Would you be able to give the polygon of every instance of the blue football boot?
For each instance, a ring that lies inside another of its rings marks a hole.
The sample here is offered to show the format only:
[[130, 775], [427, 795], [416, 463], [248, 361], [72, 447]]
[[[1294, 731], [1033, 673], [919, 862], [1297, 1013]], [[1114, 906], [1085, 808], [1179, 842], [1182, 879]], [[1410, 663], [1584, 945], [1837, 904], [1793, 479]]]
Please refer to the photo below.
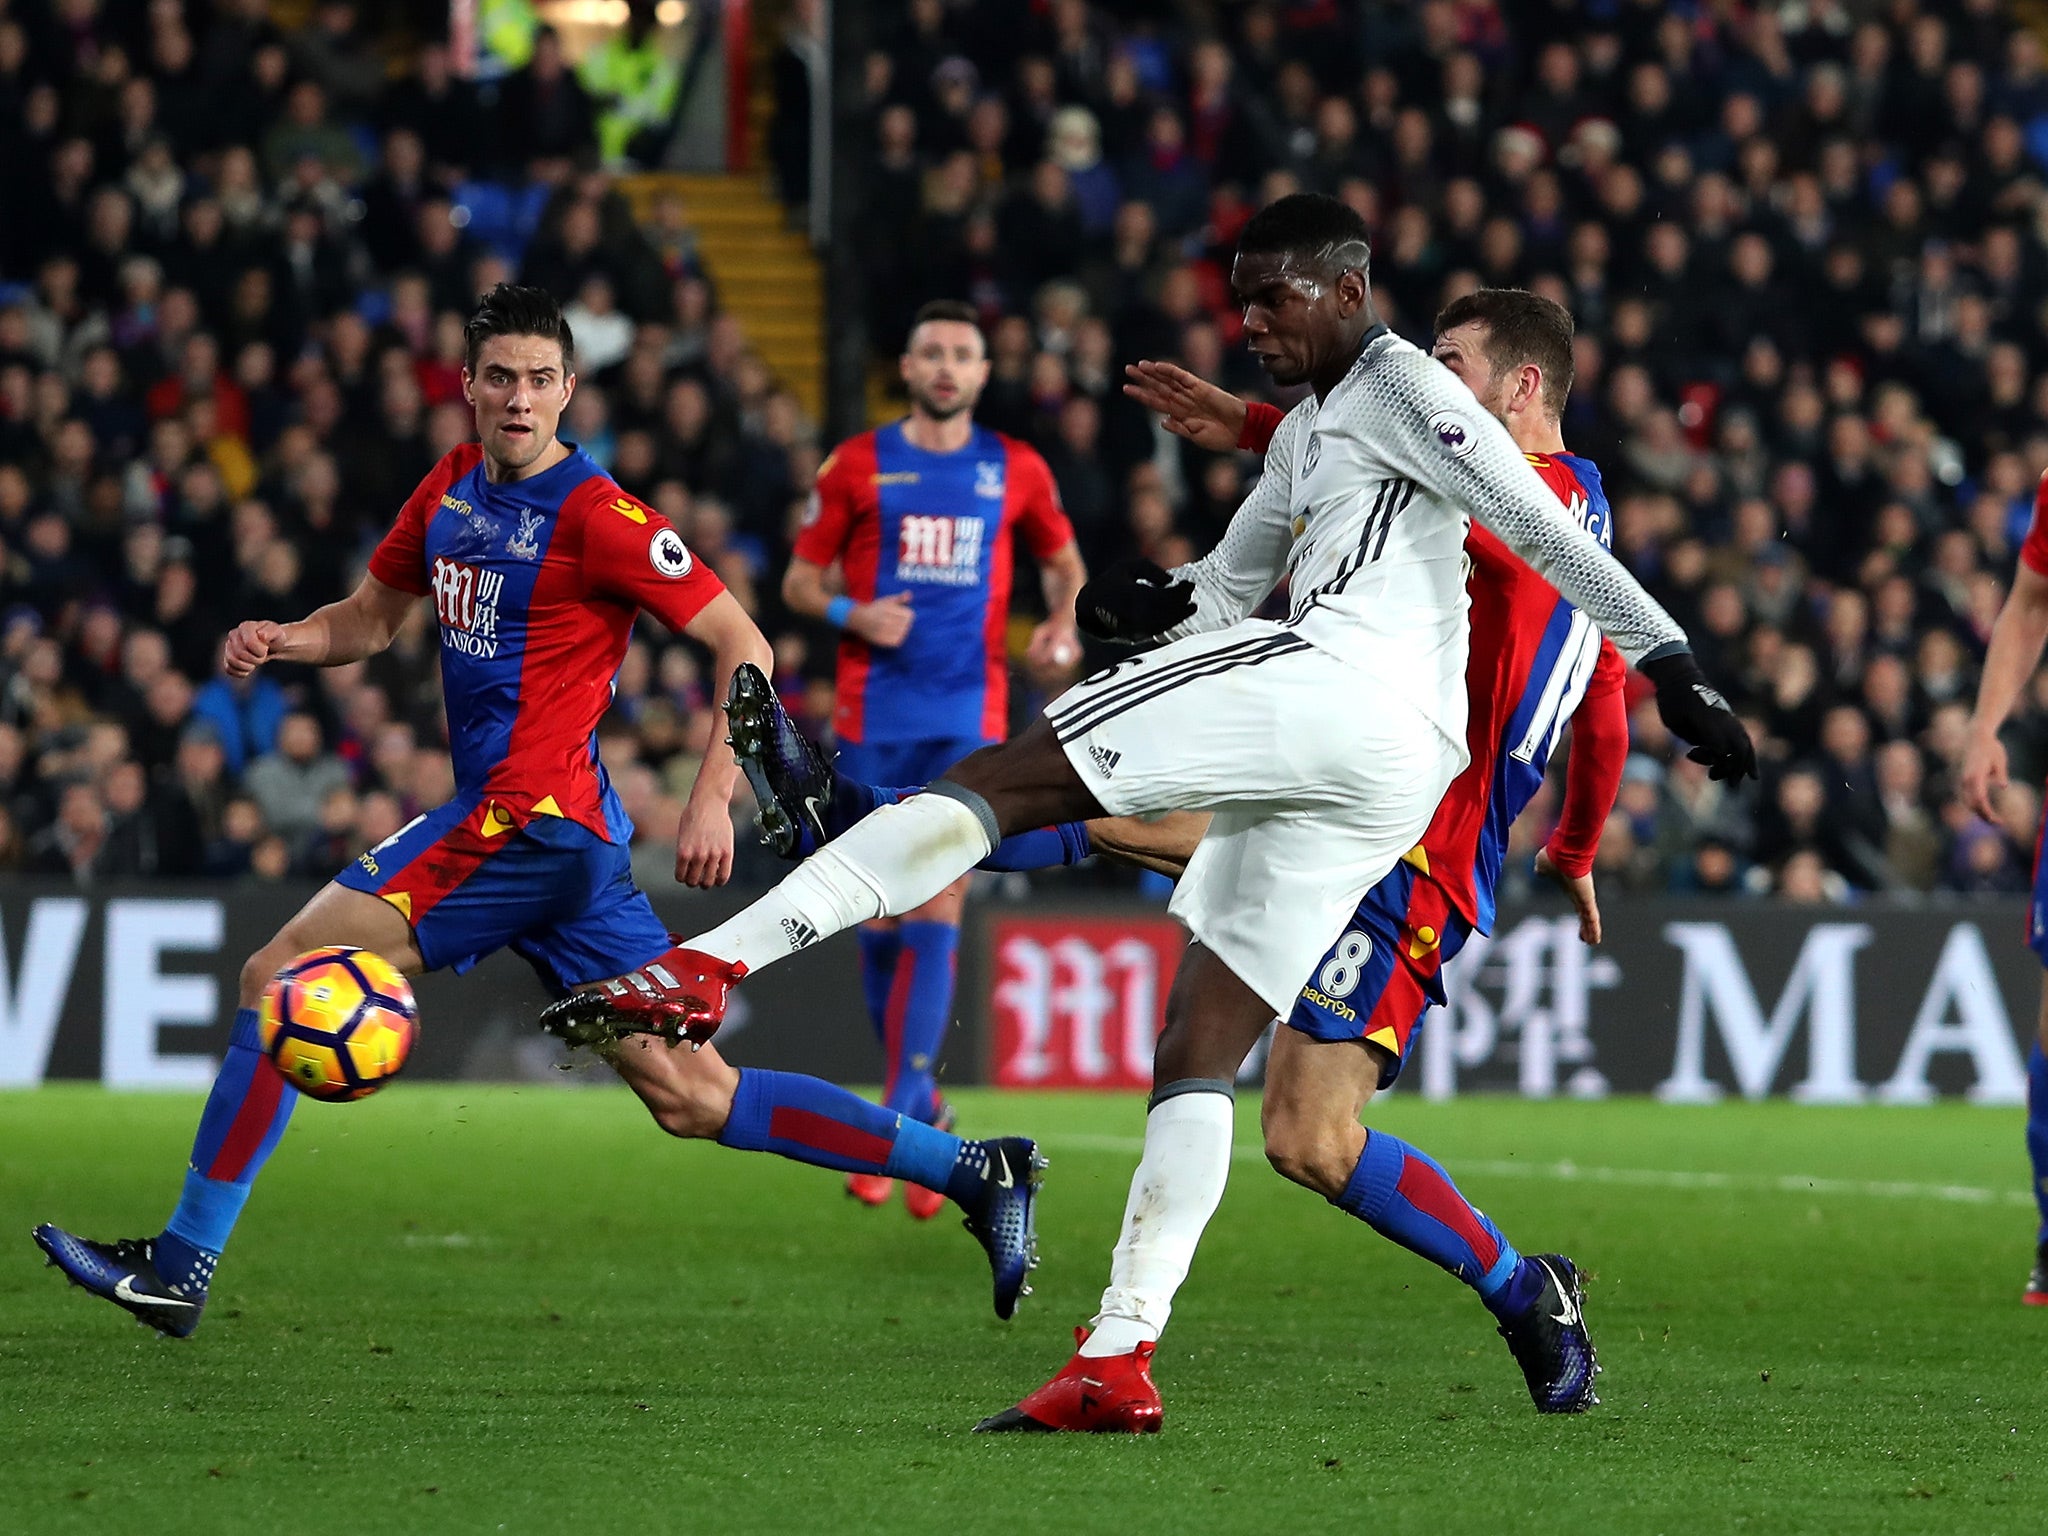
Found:
[[1012, 1316], [1021, 1297], [1030, 1294], [1028, 1275], [1039, 1263], [1035, 1232], [1035, 1202], [1047, 1163], [1029, 1138], [1014, 1137], [966, 1142], [966, 1156], [979, 1155], [982, 1177], [977, 1194], [959, 1201], [966, 1213], [963, 1224], [989, 1255], [994, 1285], [993, 1302], [997, 1317], [1006, 1320]]
[[829, 839], [827, 820], [838, 777], [823, 753], [795, 727], [766, 676], [752, 663], [743, 663], [735, 670], [725, 707], [729, 719], [728, 740], [757, 800], [762, 842], [781, 858], [796, 860], [806, 857]]
[[1583, 1286], [1573, 1261], [1559, 1254], [1540, 1254], [1529, 1259], [1544, 1270], [1544, 1284], [1534, 1304], [1525, 1312], [1500, 1324], [1499, 1331], [1521, 1368], [1537, 1411], [1547, 1414], [1582, 1413], [1598, 1402], [1593, 1383], [1600, 1370], [1583, 1315]]
[[156, 1239], [122, 1240], [106, 1243], [85, 1239], [49, 1224], [34, 1227], [31, 1236], [46, 1255], [48, 1263], [62, 1270], [71, 1283], [126, 1310], [144, 1324], [172, 1337], [189, 1337], [198, 1327], [207, 1299], [206, 1279], [210, 1277], [210, 1261], [202, 1256], [201, 1267], [191, 1279], [171, 1284], [160, 1275], [155, 1263]]

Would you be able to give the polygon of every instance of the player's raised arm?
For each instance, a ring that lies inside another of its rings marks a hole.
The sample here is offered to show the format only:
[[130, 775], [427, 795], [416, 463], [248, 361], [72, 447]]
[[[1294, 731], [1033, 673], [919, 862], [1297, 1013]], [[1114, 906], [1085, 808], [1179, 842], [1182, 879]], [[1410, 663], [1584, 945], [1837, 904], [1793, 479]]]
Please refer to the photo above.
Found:
[[1660, 717], [1717, 779], [1755, 776], [1756, 752], [1740, 722], [1697, 667], [1684, 632], [1584, 525], [1566, 513], [1506, 430], [1441, 363], [1397, 352], [1382, 359], [1370, 374], [1371, 385], [1348, 397], [1348, 429], [1376, 442], [1389, 461], [1446, 501], [1463, 506], [1563, 595], [1598, 623], [1624, 655], [1655, 684]]

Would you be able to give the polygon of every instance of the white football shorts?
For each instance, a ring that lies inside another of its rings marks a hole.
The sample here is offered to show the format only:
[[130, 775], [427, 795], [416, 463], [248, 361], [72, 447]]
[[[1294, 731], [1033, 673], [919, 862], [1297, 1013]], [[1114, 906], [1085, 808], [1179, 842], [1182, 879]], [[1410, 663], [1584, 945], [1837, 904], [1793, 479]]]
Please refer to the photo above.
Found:
[[1447, 786], [1469, 760], [1462, 741], [1449, 738], [1415, 706], [1364, 672], [1272, 621], [1248, 620], [1219, 632], [1190, 636], [1084, 678], [1044, 712], [1077, 773], [1110, 815], [1147, 816], [1173, 810], [1213, 810], [1212, 824], [1179, 882], [1169, 910], [1283, 1018], [1366, 892], [1419, 842]]

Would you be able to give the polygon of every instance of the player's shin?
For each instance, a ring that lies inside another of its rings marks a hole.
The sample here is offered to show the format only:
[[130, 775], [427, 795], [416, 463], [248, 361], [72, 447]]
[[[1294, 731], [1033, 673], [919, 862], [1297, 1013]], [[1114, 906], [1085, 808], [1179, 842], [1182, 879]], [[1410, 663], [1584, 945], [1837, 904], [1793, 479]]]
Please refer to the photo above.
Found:
[[1111, 1281], [1080, 1354], [1088, 1358], [1124, 1354], [1159, 1338], [1169, 1317], [1174, 1296], [1187, 1275], [1200, 1237], [1220, 1202], [1228, 1177], [1234, 1121], [1234, 1085], [1217, 1079], [1185, 1079], [1155, 1088], [1147, 1118], [1144, 1153], [1134, 1177], [1112, 1266]]
[[2026, 1125], [2026, 1142], [2032, 1168], [2035, 1196], [2042, 1221], [2036, 1243], [2048, 1245], [2048, 1055], [2038, 1041], [2032, 1047], [2029, 1059], [2028, 1114]]
[[901, 931], [897, 925], [863, 925], [857, 933], [863, 994], [877, 1039], [887, 1047], [889, 1013], [902, 949]]
[[903, 950], [890, 1003], [886, 1044], [891, 1052], [890, 1077], [885, 1102], [892, 1108], [922, 1120], [933, 1119], [936, 1108], [936, 1069], [952, 1012], [959, 934], [958, 924], [933, 921], [905, 921], [901, 926]]
[[931, 899], [990, 852], [999, 839], [992, 812], [979, 796], [941, 781], [933, 790], [897, 805], [884, 806], [810, 858], [768, 894], [720, 926], [687, 942], [689, 949], [756, 970], [865, 920], [904, 913]]
[[1526, 1311], [1542, 1288], [1541, 1268], [1525, 1261], [1491, 1221], [1467, 1201], [1440, 1165], [1416, 1148], [1384, 1132], [1372, 1130], [1346, 1188], [1330, 1202], [1361, 1219], [1380, 1234], [1440, 1266], [1475, 1290], [1494, 1316], [1506, 1318]]
[[181, 1198], [157, 1245], [157, 1267], [167, 1283], [191, 1283], [202, 1291], [252, 1190], [254, 1180], [280, 1139], [300, 1094], [274, 1068], [258, 1044], [256, 1009], [246, 1007], [236, 1014], [227, 1053], [202, 1114]]
[[[764, 1151], [805, 1163], [850, 1172], [905, 1178], [942, 1190], [981, 1181], [980, 1163], [962, 1157], [967, 1143], [948, 1132], [940, 1131], [819, 1079], [799, 1074], [745, 1068], [740, 1073], [730, 1114], [717, 1140], [735, 1150]], [[963, 1162], [975, 1163], [971, 1170], [963, 1171]]]

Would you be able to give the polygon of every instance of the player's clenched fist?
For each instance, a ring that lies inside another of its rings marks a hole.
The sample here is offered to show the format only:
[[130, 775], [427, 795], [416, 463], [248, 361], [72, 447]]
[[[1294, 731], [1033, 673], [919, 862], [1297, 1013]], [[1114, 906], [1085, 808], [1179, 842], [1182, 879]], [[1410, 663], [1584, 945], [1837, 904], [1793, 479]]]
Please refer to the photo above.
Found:
[[1757, 775], [1756, 750], [1748, 734], [1723, 697], [1708, 682], [1690, 653], [1679, 652], [1641, 662], [1638, 670], [1655, 685], [1658, 712], [1666, 728], [1692, 746], [1687, 755], [1693, 761], [1709, 766], [1710, 779], [1736, 781]]
[[224, 647], [224, 669], [230, 677], [243, 678], [250, 676], [256, 668], [270, 660], [282, 636], [284, 626], [273, 621], [250, 620], [239, 624], [227, 637]]
[[1191, 582], [1176, 579], [1150, 560], [1135, 557], [1115, 563], [1087, 582], [1080, 590], [1075, 608], [1079, 630], [1102, 640], [1133, 642], [1153, 638], [1193, 615], [1197, 605], [1195, 590]]
[[910, 593], [900, 592], [884, 596], [874, 601], [857, 605], [848, 619], [846, 629], [872, 645], [885, 649], [893, 649], [901, 645], [910, 632], [914, 619]]

